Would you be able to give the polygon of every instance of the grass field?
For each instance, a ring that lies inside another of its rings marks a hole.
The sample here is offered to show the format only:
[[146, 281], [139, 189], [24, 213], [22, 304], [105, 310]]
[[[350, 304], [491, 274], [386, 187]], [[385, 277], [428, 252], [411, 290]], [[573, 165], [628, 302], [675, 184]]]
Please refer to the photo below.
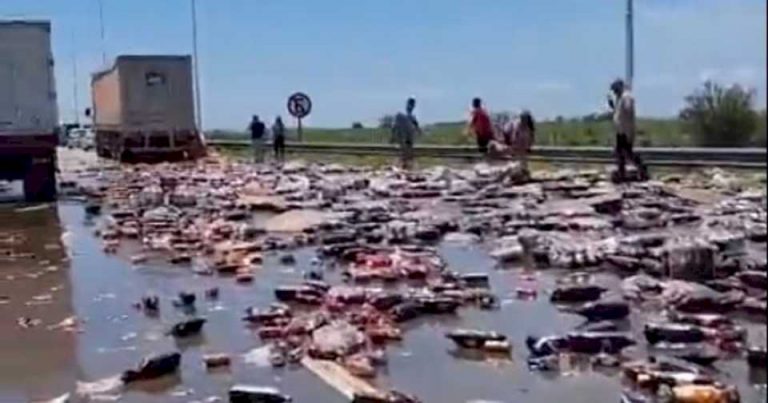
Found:
[[[540, 145], [585, 146], [609, 146], [613, 144], [613, 127], [611, 121], [602, 120], [598, 121], [592, 120], [571, 119], [571, 120], [540, 122], [537, 126], [536, 143]], [[694, 146], [691, 135], [685, 131], [680, 122], [674, 119], [656, 119], [640, 118], [638, 122], [638, 136], [636, 141], [638, 146], [656, 146], [660, 147], [673, 146]], [[304, 132], [304, 140], [310, 142], [388, 143], [390, 136], [389, 129], [372, 128], [354, 129], [332, 129], [306, 128]], [[417, 139], [417, 143], [432, 144], [459, 145], [471, 144], [473, 140], [463, 134], [463, 123], [442, 123], [425, 126], [424, 135]], [[247, 138], [247, 134], [243, 132], [214, 131], [208, 133], [208, 138]], [[765, 117], [760, 121], [761, 126], [757, 131], [754, 142], [756, 146], [765, 146]], [[296, 134], [289, 131], [289, 136]]]

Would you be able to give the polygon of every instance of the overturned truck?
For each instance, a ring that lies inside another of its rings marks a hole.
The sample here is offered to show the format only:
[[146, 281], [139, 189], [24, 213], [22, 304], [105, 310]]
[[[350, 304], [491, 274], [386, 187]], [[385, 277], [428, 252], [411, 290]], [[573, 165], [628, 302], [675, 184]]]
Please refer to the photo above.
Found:
[[190, 56], [135, 56], [119, 56], [111, 68], [94, 74], [92, 78], [92, 90], [93, 108], [91, 112], [95, 129], [96, 149], [99, 156], [128, 162], [157, 162], [199, 158], [206, 152], [201, 134], [195, 124], [194, 97], [192, 82], [192, 65]]

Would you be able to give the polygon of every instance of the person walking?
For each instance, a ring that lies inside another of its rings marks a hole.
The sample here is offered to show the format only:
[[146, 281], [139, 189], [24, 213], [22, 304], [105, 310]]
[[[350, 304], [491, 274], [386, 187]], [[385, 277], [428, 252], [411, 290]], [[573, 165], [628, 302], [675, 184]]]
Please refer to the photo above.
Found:
[[514, 127], [511, 138], [511, 145], [513, 153], [520, 163], [524, 171], [530, 175], [528, 164], [528, 158], [535, 140], [535, 121], [530, 111], [524, 110], [520, 115], [520, 116]]
[[472, 101], [472, 108], [465, 132], [469, 135], [473, 135], [476, 140], [478, 151], [485, 156], [488, 154], [490, 141], [494, 139], [494, 132], [490, 117], [487, 111], [483, 107], [481, 98], [474, 98]]
[[274, 158], [278, 161], [283, 161], [285, 157], [285, 126], [280, 116], [277, 116], [274, 123], [272, 127], [272, 140], [273, 144]]
[[635, 165], [639, 172], [641, 180], [648, 180], [648, 171], [640, 156], [635, 153], [633, 149], [636, 131], [636, 115], [634, 98], [623, 80], [617, 79], [610, 86], [612, 97], [609, 93], [608, 100], [609, 106], [613, 112], [613, 121], [616, 132], [615, 152], [617, 161], [617, 179], [620, 183], [626, 180], [626, 162], [628, 159]]
[[261, 121], [257, 115], [254, 115], [251, 122], [249, 126], [250, 135], [251, 135], [252, 146], [254, 157], [254, 162], [259, 163], [263, 162], [263, 150], [264, 136], [266, 128], [265, 124]]
[[406, 108], [405, 113], [398, 113], [395, 118], [392, 128], [392, 142], [398, 144], [400, 149], [400, 160], [402, 169], [411, 169], [413, 160], [413, 146], [415, 137], [421, 133], [418, 121], [413, 113], [416, 106], [416, 100], [413, 98], [409, 98], [406, 103]]

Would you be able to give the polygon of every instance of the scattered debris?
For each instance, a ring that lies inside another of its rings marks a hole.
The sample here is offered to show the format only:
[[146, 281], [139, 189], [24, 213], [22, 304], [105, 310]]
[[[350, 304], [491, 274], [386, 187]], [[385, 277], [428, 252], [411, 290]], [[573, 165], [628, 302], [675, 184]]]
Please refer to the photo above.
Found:
[[223, 367], [229, 367], [231, 363], [231, 359], [229, 355], [220, 353], [221, 354], [207, 354], [203, 356], [203, 360], [207, 369], [213, 369]]
[[558, 288], [553, 291], [550, 298], [553, 303], [580, 303], [598, 300], [607, 289], [594, 285], [571, 285], [567, 286], [563, 286]]
[[525, 342], [533, 357], [540, 357], [559, 354], [565, 352], [584, 354], [594, 354], [603, 353], [616, 354], [620, 352], [625, 348], [635, 345], [636, 343], [629, 334], [617, 332], [572, 332], [562, 336], [550, 336], [538, 338], [528, 336]]
[[32, 328], [38, 326], [42, 324], [42, 320], [38, 319], [35, 319], [27, 317], [20, 317], [18, 318], [17, 319], [17, 324], [21, 327], [26, 329], [28, 328]]
[[228, 392], [230, 403], [252, 403], [256, 402], [271, 403], [287, 403], [292, 401], [291, 397], [283, 394], [276, 388], [270, 387], [243, 385], [234, 385]]
[[574, 312], [586, 318], [587, 320], [592, 321], [621, 320], [629, 316], [630, 312], [630, 307], [625, 301], [612, 301], [608, 300], [606, 301], [599, 301], [588, 303], [574, 310]]
[[188, 337], [196, 335], [200, 333], [204, 324], [206, 323], [206, 319], [202, 318], [196, 318], [175, 324], [168, 333], [174, 337], [181, 338]]
[[83, 321], [79, 319], [75, 316], [71, 316], [64, 319], [58, 323], [47, 327], [48, 330], [61, 330], [69, 332], [74, 332], [79, 331]]
[[[550, 301], [561, 311], [582, 316], [587, 320], [572, 330], [526, 340], [529, 368], [572, 374], [570, 360], [582, 360], [590, 367], [621, 368], [624, 374], [645, 391], [627, 393], [622, 399], [634, 402], [669, 386], [668, 394], [681, 401], [726, 400], [732, 389], [713, 380], [720, 376], [692, 369], [694, 364], [708, 366], [727, 354], [745, 352], [746, 330], [730, 314], [739, 311], [758, 315], [766, 313], [766, 262], [752, 252], [764, 250], [766, 235], [765, 192], [738, 194], [725, 174], [709, 180], [716, 198], [683, 192], [689, 178], [612, 186], [610, 173], [565, 171], [538, 175], [533, 183], [516, 163], [412, 171], [358, 168], [318, 164], [248, 165], [212, 159], [193, 163], [122, 166], [85, 206], [106, 253], [131, 250], [131, 263], [170, 262], [175, 272], [211, 276], [201, 294], [208, 301], [222, 300], [233, 313], [245, 308], [239, 293], [254, 289], [263, 292], [260, 274], [279, 262], [279, 283], [272, 288], [277, 304], [246, 308], [242, 325], [264, 344], [242, 356], [246, 364], [289, 368], [301, 362], [332, 384], [336, 383], [356, 402], [417, 402], [405, 394], [380, 392], [359, 378], [373, 379], [387, 361], [387, 345], [405, 339], [410, 329], [437, 316], [460, 319], [468, 309], [506, 309], [515, 299], [531, 300], [551, 288]], [[495, 289], [494, 281], [507, 273], [487, 273], [482, 266], [447, 267], [440, 242], [450, 246], [489, 252], [499, 268], [523, 269], [510, 288]], [[505, 335], [474, 330], [455, 330], [445, 334], [465, 353], [509, 353], [512, 345]], [[189, 318], [174, 325], [167, 333], [181, 339], [199, 334], [207, 320], [194, 316], [198, 289], [193, 285], [170, 302]], [[178, 370], [180, 353], [157, 356], [122, 374], [125, 382], [161, 376]], [[230, 401], [291, 401], [276, 389], [240, 385], [229, 390]], [[681, 362], [673, 365], [651, 359], [622, 365], [640, 327], [649, 346], [633, 353], [668, 356]], [[32, 256], [0, 236], [1, 258], [18, 259]], [[148, 294], [133, 306], [149, 315], [159, 314], [160, 297]], [[206, 368], [230, 367], [233, 358], [226, 354], [207, 354], [202, 359]], [[765, 348], [746, 348], [748, 365], [765, 367]], [[622, 276], [621, 300], [615, 299], [616, 284], [601, 278], [606, 271]], [[77, 329], [78, 318], [69, 318], [49, 329]], [[29, 301], [29, 305], [50, 303], [54, 296], [43, 294]], [[22, 328], [40, 325], [41, 321], [24, 317], [17, 322]], [[10, 277], [23, 280], [49, 275], [34, 271]], [[221, 297], [226, 281], [245, 285]], [[307, 250], [317, 251], [308, 268], [302, 266]], [[514, 290], [501, 303], [496, 293]], [[558, 268], [551, 277], [539, 269]]]
[[768, 360], [766, 359], [767, 351], [765, 347], [750, 347], [747, 352], [747, 360], [750, 366], [757, 368], [766, 368]]
[[506, 336], [493, 332], [486, 332], [474, 330], [454, 330], [446, 334], [446, 337], [455, 342], [460, 348], [478, 349], [490, 352], [502, 352], [509, 353], [511, 349], [511, 345], [508, 341]]
[[155, 356], [150, 358], [147, 358], [140, 364], [136, 370], [131, 369], [124, 371], [120, 378], [123, 382], [128, 383], [139, 381], [148, 380], [157, 378], [175, 373], [178, 369], [181, 361], [181, 353], [174, 352]]

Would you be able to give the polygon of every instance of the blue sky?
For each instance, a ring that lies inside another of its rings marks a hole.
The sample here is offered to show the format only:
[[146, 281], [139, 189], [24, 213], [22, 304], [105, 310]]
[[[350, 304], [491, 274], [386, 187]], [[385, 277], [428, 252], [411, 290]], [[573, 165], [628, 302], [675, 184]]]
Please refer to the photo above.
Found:
[[[372, 125], [381, 115], [399, 110], [408, 95], [419, 99], [417, 112], [423, 122], [458, 120], [465, 116], [470, 97], [482, 96], [491, 110], [516, 110], [529, 107], [538, 117], [571, 116], [600, 111], [608, 82], [624, 73], [624, 0], [198, 0], [199, 34], [204, 127], [209, 128], [243, 128], [253, 112], [272, 119], [276, 114], [285, 114], [285, 97], [295, 90], [310, 93], [315, 104], [308, 125], [346, 127], [356, 120]], [[672, 116], [679, 110], [684, 96], [705, 79], [747, 85], [758, 90], [758, 104], [766, 105], [766, 0], [636, 0], [636, 91], [639, 113], [649, 116]], [[102, 48], [110, 58], [122, 53], [191, 53], [190, 0], [103, 0], [107, 38], [103, 47], [100, 41], [97, 0], [0, 0], [0, 18], [48, 18], [54, 22], [54, 45], [61, 116], [70, 120], [74, 112], [73, 60], [77, 60], [80, 110], [89, 103], [89, 74], [102, 67]]]

